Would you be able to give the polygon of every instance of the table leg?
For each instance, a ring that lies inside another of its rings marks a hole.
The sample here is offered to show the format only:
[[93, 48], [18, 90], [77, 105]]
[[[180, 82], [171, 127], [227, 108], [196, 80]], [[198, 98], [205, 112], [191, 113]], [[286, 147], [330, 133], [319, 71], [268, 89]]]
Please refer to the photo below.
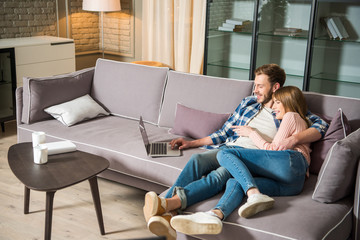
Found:
[[104, 225], [101, 207], [100, 197], [98, 187], [97, 178], [96, 176], [90, 179], [89, 180], [90, 186], [94, 204], [97, 217], [101, 235], [105, 235]]
[[25, 186], [24, 189], [24, 214], [28, 214], [29, 212], [30, 196], [30, 189]]
[[46, 192], [46, 205], [45, 222], [45, 240], [50, 240], [51, 238], [52, 219], [53, 207], [53, 202], [55, 191], [53, 192]]

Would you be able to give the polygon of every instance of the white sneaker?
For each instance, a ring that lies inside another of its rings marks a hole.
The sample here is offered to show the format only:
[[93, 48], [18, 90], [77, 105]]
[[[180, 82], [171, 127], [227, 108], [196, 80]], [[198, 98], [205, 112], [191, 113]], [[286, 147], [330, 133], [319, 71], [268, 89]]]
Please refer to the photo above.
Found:
[[148, 224], [148, 229], [154, 234], [158, 236], [166, 236], [166, 239], [169, 240], [176, 240], [177, 236], [176, 232], [170, 225], [170, 219], [173, 217], [169, 214], [165, 214], [161, 216], [154, 216], [149, 219]]
[[177, 231], [186, 234], [190, 235], [201, 234], [219, 234], [222, 230], [222, 222], [219, 218], [203, 212], [199, 212], [191, 215], [182, 215], [174, 216], [171, 220], [171, 226]]
[[241, 217], [246, 218], [248, 218], [254, 215], [259, 212], [272, 208], [274, 204], [274, 199], [266, 195], [262, 194], [254, 194], [250, 196], [249, 196], [246, 203], [240, 207], [238, 213]]

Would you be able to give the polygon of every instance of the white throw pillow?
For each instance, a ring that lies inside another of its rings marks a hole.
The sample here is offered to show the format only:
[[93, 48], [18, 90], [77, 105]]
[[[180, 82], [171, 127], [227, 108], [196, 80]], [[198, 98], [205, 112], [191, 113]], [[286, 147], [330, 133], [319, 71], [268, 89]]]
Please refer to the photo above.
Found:
[[49, 107], [43, 110], [51, 115], [62, 123], [67, 126], [71, 126], [79, 122], [101, 116], [109, 115], [110, 114], [106, 111], [87, 94], [83, 96], [67, 102]]

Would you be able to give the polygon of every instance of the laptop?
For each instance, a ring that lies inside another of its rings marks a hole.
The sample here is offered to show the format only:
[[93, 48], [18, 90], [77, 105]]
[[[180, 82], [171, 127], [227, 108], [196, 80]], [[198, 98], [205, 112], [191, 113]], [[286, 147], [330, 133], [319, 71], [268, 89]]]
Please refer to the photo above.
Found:
[[182, 152], [178, 149], [171, 149], [171, 146], [169, 142], [160, 142], [150, 143], [148, 139], [148, 138], [142, 117], [140, 115], [139, 126], [140, 131], [145, 147], [148, 156], [153, 157], [171, 157], [180, 156]]

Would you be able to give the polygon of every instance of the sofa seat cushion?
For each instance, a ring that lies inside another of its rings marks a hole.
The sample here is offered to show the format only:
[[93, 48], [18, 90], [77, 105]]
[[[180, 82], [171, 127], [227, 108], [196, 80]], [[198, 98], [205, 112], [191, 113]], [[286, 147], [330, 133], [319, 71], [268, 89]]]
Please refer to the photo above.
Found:
[[[312, 193], [317, 179], [315, 175], [310, 175], [310, 178], [306, 181], [303, 192], [299, 195], [287, 197], [274, 197], [275, 201], [274, 208], [260, 213], [252, 217], [247, 219], [239, 217], [237, 208], [223, 223], [223, 229], [220, 235], [196, 236], [202, 239], [235, 239], [234, 236], [241, 236], [241, 239], [304, 239], [308, 240], [327, 239], [347, 239], [351, 233], [353, 198], [349, 197], [332, 204], [324, 204], [312, 200]], [[192, 213], [198, 211], [207, 211], [214, 207], [222, 194], [218, 195], [206, 201], [201, 202], [185, 209], [185, 213]]]
[[[102, 156], [109, 160], [110, 164], [109, 169], [118, 172], [131, 176], [142, 179], [167, 187], [171, 186], [192, 154], [204, 150], [196, 149], [190, 149], [182, 152], [182, 157], [170, 157], [152, 158], [147, 156], [138, 125], [138, 121], [114, 116], [106, 116], [79, 123], [69, 128], [62, 124], [56, 120], [48, 120], [28, 125], [24, 124], [18, 126], [19, 138], [19, 142], [31, 141], [31, 135], [32, 131], [44, 131], [48, 141], [70, 140], [76, 145], [78, 150], [87, 152]], [[144, 123], [151, 142], [158, 141], [165, 141], [177, 137], [168, 133], [168, 129], [160, 128], [151, 124]]]

